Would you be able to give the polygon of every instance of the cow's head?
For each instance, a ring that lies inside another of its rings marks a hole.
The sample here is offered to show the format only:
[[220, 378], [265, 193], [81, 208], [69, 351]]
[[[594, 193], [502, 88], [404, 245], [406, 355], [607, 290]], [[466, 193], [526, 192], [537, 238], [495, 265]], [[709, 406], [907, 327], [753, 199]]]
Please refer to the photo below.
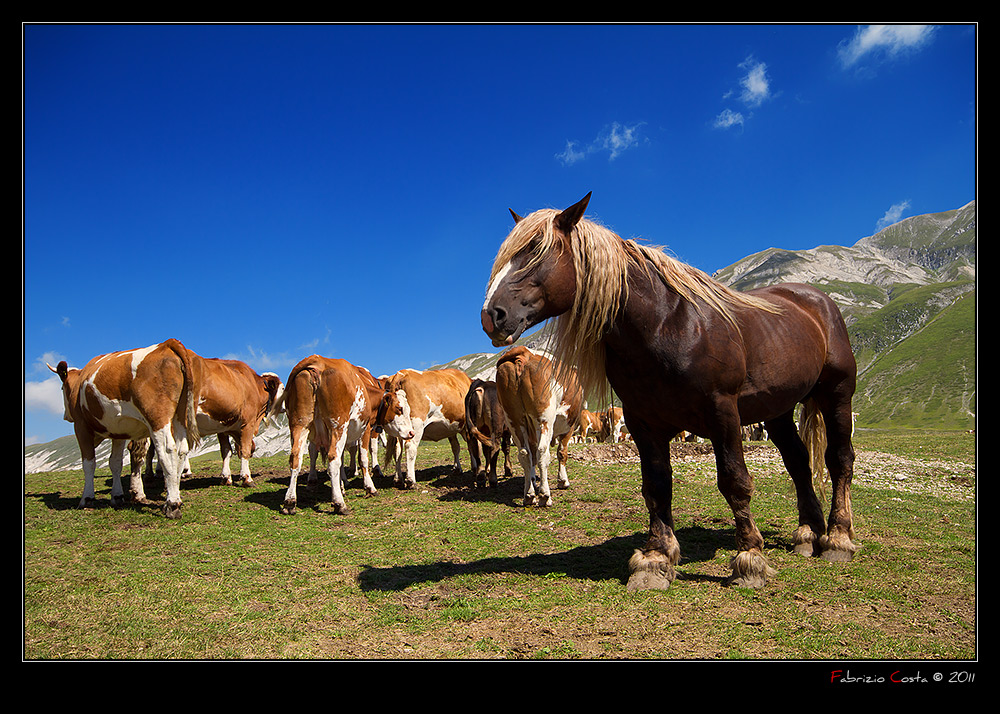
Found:
[[374, 429], [377, 433], [385, 429], [390, 436], [405, 440], [413, 438], [414, 432], [410, 415], [409, 405], [403, 390], [394, 391], [388, 390], [383, 393], [376, 415]]
[[79, 369], [74, 369], [70, 370], [66, 361], [60, 361], [55, 369], [48, 363], [45, 365], [54, 373], [60, 377], [62, 384], [62, 389], [64, 400], [64, 421], [73, 422], [72, 413], [72, 406], [73, 402], [71, 395], [75, 394], [78, 383]]

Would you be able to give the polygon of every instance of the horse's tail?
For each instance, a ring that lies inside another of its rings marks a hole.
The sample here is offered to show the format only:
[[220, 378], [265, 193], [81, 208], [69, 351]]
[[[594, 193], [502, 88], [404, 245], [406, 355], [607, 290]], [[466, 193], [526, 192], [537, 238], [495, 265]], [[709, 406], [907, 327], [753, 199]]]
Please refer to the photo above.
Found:
[[827, 432], [824, 418], [814, 399], [810, 398], [804, 402], [799, 425], [799, 435], [807, 449], [809, 457], [809, 463], [813, 476], [814, 484], [821, 489], [825, 478], [825, 455], [827, 444]]

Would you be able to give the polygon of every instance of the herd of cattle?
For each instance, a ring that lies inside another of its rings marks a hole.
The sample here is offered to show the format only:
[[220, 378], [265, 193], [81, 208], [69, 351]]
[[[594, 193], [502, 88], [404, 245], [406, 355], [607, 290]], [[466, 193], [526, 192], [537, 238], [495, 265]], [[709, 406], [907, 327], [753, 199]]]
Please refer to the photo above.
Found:
[[[230, 438], [240, 459], [240, 483], [252, 485], [249, 463], [255, 435], [265, 419], [284, 412], [290, 430], [290, 478], [281, 511], [290, 515], [297, 507], [296, 485], [307, 448], [310, 456], [309, 483], [316, 481], [316, 460], [321, 455], [328, 463], [334, 512], [347, 513], [342, 484], [346, 457], [357, 461], [366, 492], [376, 494], [372, 477], [380, 441], [396, 465], [396, 484], [406, 489], [416, 485], [416, 453], [422, 440], [450, 440], [457, 472], [461, 473], [459, 435], [466, 441], [477, 485], [498, 484], [497, 461], [502, 451], [508, 476], [510, 440], [515, 441], [524, 475], [524, 504], [548, 505], [551, 501], [548, 473], [552, 443], [557, 443], [558, 487], [568, 488], [567, 455], [571, 439], [623, 440], [627, 438], [620, 407], [597, 413], [588, 412], [574, 369], [561, 369], [545, 356], [521, 346], [512, 347], [498, 357], [495, 381], [474, 380], [458, 369], [410, 370], [376, 378], [368, 370], [344, 360], [312, 355], [295, 366], [284, 385], [275, 373], [258, 374], [241, 361], [202, 358], [174, 339], [153, 346], [97, 356], [81, 369], [70, 369], [64, 361], [49, 369], [61, 377], [67, 421], [72, 422], [81, 453], [85, 482], [80, 506], [92, 505], [95, 498], [96, 445], [111, 438], [112, 504], [145, 500], [140, 462], [149, 443], [148, 465], [155, 451], [166, 487], [165, 515], [178, 519], [181, 509], [180, 479], [190, 448], [204, 436], [218, 434], [223, 461], [223, 481], [233, 483], [229, 468]], [[121, 483], [126, 445], [133, 460], [128, 494]]]

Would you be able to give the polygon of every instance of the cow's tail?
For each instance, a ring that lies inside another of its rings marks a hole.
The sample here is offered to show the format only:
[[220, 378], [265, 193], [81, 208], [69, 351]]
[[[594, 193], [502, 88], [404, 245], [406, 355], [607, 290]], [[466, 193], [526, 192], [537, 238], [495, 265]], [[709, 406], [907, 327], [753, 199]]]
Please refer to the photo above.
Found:
[[175, 339], [169, 339], [166, 344], [179, 358], [184, 376], [184, 394], [181, 398], [185, 400], [183, 415], [189, 446], [192, 448], [200, 442], [200, 435], [197, 424], [197, 405], [200, 399], [201, 386], [199, 375], [194, 371], [192, 353], [179, 341]]
[[477, 385], [470, 392], [466, 403], [465, 420], [465, 425], [467, 433], [473, 438], [484, 445], [492, 448], [493, 444], [493, 440], [481, 432], [477, 427], [477, 423], [482, 415], [484, 407], [483, 388]]
[[825, 421], [814, 399], [810, 398], [803, 403], [799, 426], [799, 435], [808, 450], [810, 468], [812, 472], [815, 486], [822, 492], [826, 473], [825, 464], [825, 454], [827, 446], [827, 435]]

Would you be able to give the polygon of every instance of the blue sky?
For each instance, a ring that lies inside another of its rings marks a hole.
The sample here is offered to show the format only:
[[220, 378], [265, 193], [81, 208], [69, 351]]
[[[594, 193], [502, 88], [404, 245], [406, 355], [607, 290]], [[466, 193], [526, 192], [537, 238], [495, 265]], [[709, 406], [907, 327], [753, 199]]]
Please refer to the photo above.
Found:
[[97, 354], [177, 338], [204, 357], [232, 357], [285, 377], [297, 360], [314, 353], [345, 358], [380, 374], [438, 364], [466, 354], [493, 349], [478, 323], [492, 258], [512, 224], [507, 208], [525, 214], [542, 207], [566, 207], [593, 190], [588, 214], [624, 236], [666, 246], [675, 256], [710, 273], [767, 247], [806, 249], [826, 244], [849, 245], [902, 217], [957, 208], [976, 198], [977, 27], [969, 25], [879, 28], [851, 25], [552, 25], [354, 26], [27, 25], [23, 27], [23, 293], [24, 443], [68, 435], [56, 379], [44, 366], [62, 359], [79, 368]]

